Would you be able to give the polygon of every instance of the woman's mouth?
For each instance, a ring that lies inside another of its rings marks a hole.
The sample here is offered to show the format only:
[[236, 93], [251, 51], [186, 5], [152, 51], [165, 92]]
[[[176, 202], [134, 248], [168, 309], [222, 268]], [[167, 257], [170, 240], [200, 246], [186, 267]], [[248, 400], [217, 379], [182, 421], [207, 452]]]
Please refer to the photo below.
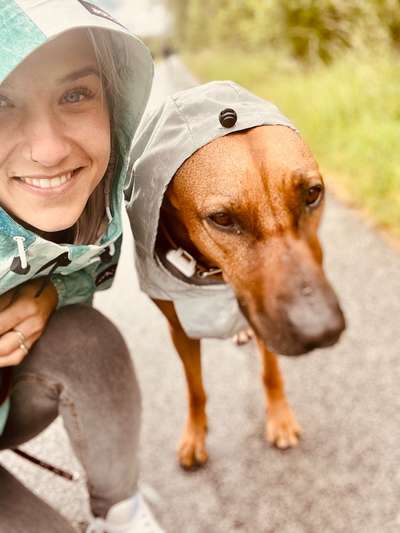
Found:
[[72, 177], [71, 171], [70, 173], [60, 176], [53, 178], [20, 178], [23, 182], [33, 186], [38, 187], [42, 189], [58, 187], [68, 182]]
[[60, 192], [66, 189], [71, 181], [77, 174], [82, 168], [82, 166], [72, 171], [52, 177], [16, 177], [17, 181], [35, 192], [47, 192], [45, 193]]

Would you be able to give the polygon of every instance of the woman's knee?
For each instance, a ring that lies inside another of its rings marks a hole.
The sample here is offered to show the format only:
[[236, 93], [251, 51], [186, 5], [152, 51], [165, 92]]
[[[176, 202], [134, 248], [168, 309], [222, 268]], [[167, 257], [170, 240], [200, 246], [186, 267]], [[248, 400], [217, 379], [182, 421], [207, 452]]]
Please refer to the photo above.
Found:
[[60, 352], [65, 350], [69, 355], [79, 354], [83, 352], [87, 354], [96, 354], [105, 352], [110, 349], [116, 348], [122, 351], [128, 351], [124, 340], [118, 328], [106, 317], [99, 311], [88, 305], [74, 304], [60, 309], [54, 313], [50, 320], [43, 336], [38, 342], [38, 346], [45, 345], [47, 350]]
[[100, 312], [90, 306], [82, 305], [71, 305], [60, 309], [51, 317], [45, 332], [21, 365], [15, 368], [14, 378], [15, 382], [36, 376], [60, 391], [84, 389], [93, 392], [109, 395], [113, 390], [121, 392], [125, 390], [128, 397], [132, 394], [138, 403], [140, 395], [132, 361], [126, 344], [121, 334], [114, 324]]
[[81, 372], [87, 368], [94, 372], [107, 360], [111, 357], [118, 360], [119, 364], [130, 366], [131, 364], [128, 348], [121, 334], [115, 325], [99, 311], [88, 305], [74, 304], [57, 310], [50, 319], [44, 333], [34, 346], [24, 362], [19, 366], [18, 372], [33, 371], [58, 368], [62, 369], [67, 367], [71, 370], [77, 366]]

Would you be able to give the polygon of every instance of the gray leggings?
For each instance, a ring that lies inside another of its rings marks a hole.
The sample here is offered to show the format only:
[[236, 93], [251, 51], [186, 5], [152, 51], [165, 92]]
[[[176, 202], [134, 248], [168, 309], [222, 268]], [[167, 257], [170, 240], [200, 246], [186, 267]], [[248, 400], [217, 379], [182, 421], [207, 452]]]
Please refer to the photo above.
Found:
[[[71, 305], [57, 311], [50, 320], [45, 332], [22, 363], [14, 371], [10, 414], [4, 431], [0, 438], [0, 450], [16, 447], [39, 434], [60, 414], [74, 450], [86, 473], [92, 513], [103, 518], [112, 505], [132, 495], [137, 487], [137, 455], [140, 419], [140, 394], [129, 352], [121, 335], [114, 325], [98, 311], [86, 305]], [[0, 467], [0, 533], [72, 533], [73, 529], [64, 518], [26, 488], [4, 468]]]

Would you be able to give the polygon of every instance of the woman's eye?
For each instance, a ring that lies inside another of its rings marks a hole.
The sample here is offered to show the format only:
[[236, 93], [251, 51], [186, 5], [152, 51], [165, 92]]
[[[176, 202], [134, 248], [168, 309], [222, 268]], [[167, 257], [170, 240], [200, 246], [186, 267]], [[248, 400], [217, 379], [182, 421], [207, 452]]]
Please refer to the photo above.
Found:
[[227, 213], [222, 212], [218, 213], [212, 214], [208, 216], [208, 219], [212, 221], [215, 225], [227, 228], [233, 227], [235, 224], [233, 218]]
[[309, 188], [305, 191], [305, 202], [308, 207], [316, 207], [320, 202], [322, 198], [323, 194], [323, 189], [321, 185], [316, 185]]
[[81, 102], [85, 100], [90, 99], [94, 96], [93, 92], [88, 89], [84, 88], [78, 88], [80, 89], [75, 89], [64, 94], [62, 98], [62, 103], [73, 104]]

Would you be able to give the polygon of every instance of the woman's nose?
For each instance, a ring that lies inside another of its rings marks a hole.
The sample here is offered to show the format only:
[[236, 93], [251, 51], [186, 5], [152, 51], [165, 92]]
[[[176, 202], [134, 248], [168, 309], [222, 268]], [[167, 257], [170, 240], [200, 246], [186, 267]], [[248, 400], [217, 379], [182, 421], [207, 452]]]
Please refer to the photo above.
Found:
[[23, 153], [24, 158], [37, 163], [45, 167], [54, 167], [59, 165], [71, 154], [71, 142], [66, 136], [64, 132], [63, 124], [54, 117], [50, 117], [44, 118], [43, 116], [38, 120], [27, 124], [25, 129], [26, 137]]

